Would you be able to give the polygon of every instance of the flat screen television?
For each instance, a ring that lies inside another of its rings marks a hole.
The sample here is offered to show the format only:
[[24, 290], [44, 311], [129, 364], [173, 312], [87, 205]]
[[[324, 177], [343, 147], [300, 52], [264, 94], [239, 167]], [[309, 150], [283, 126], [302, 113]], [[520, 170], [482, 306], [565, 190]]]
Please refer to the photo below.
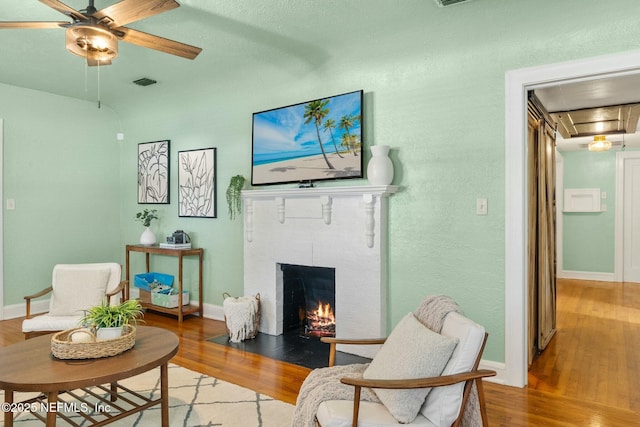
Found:
[[252, 150], [252, 171], [251, 182], [254, 186], [289, 183], [311, 183], [315, 181], [358, 178], [363, 178], [362, 133], [362, 117], [363, 91], [361, 90], [260, 112], [253, 113]]

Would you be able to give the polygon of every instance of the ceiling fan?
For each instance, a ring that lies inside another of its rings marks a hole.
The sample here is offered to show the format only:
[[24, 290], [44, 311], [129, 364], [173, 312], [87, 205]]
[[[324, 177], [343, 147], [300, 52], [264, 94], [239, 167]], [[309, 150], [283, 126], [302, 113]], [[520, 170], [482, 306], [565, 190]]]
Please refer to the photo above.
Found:
[[19, 22], [0, 21], [0, 29], [22, 28], [27, 29], [33, 29], [66, 28], [66, 49], [74, 54], [85, 58], [89, 66], [102, 65], [109, 65], [118, 54], [117, 39], [133, 44], [190, 59], [194, 59], [203, 49], [146, 33], [123, 26], [181, 6], [176, 0], [123, 0], [98, 11], [94, 6], [94, 0], [89, 0], [89, 4], [85, 10], [78, 11], [57, 0], [38, 0], [46, 5], [69, 17], [73, 22], [49, 22], [45, 21]]

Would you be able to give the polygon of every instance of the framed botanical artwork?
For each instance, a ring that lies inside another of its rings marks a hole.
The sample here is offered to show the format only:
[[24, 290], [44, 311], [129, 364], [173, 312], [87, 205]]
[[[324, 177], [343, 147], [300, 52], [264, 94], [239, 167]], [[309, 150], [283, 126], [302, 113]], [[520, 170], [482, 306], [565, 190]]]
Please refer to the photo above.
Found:
[[169, 204], [169, 168], [170, 140], [158, 141], [138, 144], [138, 204]]
[[216, 148], [205, 148], [178, 152], [178, 161], [179, 165], [178, 180], [178, 201], [179, 217], [185, 217], [216, 218], [217, 209], [216, 202]]

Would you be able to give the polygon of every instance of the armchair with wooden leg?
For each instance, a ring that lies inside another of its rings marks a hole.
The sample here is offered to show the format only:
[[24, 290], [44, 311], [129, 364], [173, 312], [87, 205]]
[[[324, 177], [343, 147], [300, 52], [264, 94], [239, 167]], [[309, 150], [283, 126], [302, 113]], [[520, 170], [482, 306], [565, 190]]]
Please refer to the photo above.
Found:
[[[23, 322], [22, 329], [26, 339], [36, 336], [77, 327], [86, 309], [99, 304], [106, 298], [112, 304], [118, 303], [124, 296], [126, 281], [121, 281], [121, 266], [116, 263], [92, 263], [90, 264], [59, 264], [54, 266], [51, 285], [38, 293], [24, 297], [26, 301], [26, 318]], [[33, 317], [32, 310], [32, 300], [50, 294], [49, 312]]]
[[[482, 378], [495, 376], [497, 372], [478, 368], [488, 335], [484, 328], [456, 311], [450, 311], [444, 316], [440, 332], [436, 333], [425, 326], [414, 313], [410, 313], [401, 320], [387, 339], [350, 340], [334, 338], [321, 338], [330, 345], [330, 366], [334, 364], [336, 347], [340, 344], [357, 344], [370, 345], [384, 343], [369, 365], [348, 365], [313, 370], [302, 387], [294, 416], [301, 416], [294, 422], [301, 426], [342, 427], [398, 426], [403, 425], [432, 427], [459, 426], [464, 418], [465, 425], [486, 426], [487, 420], [482, 383]], [[335, 376], [331, 370], [337, 370], [348, 374]]]

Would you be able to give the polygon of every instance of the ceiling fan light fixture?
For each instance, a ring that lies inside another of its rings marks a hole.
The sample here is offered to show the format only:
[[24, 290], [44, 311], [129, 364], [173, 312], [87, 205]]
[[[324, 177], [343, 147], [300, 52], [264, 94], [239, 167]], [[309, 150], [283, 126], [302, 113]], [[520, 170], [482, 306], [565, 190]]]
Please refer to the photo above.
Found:
[[593, 141], [588, 144], [588, 150], [594, 152], [599, 152], [606, 151], [610, 149], [612, 145], [612, 143], [606, 139], [605, 135], [595, 135]]
[[94, 26], [82, 24], [69, 27], [66, 31], [66, 47], [69, 52], [84, 58], [89, 62], [98, 63], [105, 63], [117, 57], [118, 51], [117, 39], [110, 31]]

